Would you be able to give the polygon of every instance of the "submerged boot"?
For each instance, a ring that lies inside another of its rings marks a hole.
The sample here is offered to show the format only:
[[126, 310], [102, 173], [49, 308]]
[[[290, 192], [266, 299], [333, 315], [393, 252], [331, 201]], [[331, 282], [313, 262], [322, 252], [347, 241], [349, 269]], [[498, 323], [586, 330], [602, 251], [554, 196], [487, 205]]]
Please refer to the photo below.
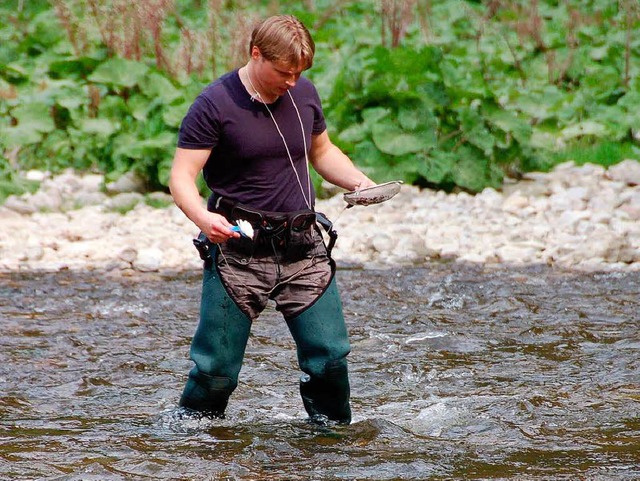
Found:
[[323, 425], [328, 420], [334, 421], [340, 424], [349, 424], [351, 420], [351, 410], [349, 401], [350, 391], [346, 358], [328, 363], [323, 377], [313, 377], [305, 373], [300, 379], [300, 391], [304, 406], [312, 421]]
[[333, 277], [324, 293], [310, 306], [295, 317], [287, 320], [289, 328], [296, 343], [299, 364], [301, 369], [306, 374], [301, 377], [300, 390], [304, 406], [312, 421], [323, 423], [328, 420], [348, 425], [351, 421], [350, 390], [346, 357], [350, 350], [348, 335], [343, 316], [341, 303], [335, 279]]
[[224, 377], [215, 377], [199, 372], [197, 368], [193, 368], [190, 373], [189, 378], [182, 394], [179, 405], [190, 410], [199, 412], [208, 417], [215, 418], [225, 418], [224, 414], [231, 394], [236, 387], [231, 379]]
[[223, 417], [230, 395], [236, 388], [251, 325], [251, 321], [228, 295], [214, 266], [204, 269], [199, 325], [191, 343], [190, 355], [195, 364], [190, 373], [179, 404], [184, 407], [211, 417]]

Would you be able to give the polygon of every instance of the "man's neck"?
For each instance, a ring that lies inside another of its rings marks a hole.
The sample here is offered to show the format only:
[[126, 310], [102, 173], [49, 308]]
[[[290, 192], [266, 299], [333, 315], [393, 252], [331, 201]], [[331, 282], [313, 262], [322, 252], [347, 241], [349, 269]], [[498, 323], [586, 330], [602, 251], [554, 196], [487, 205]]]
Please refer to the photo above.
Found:
[[257, 101], [268, 104], [276, 101], [278, 97], [270, 97], [263, 94], [260, 90], [260, 84], [254, 73], [250, 62], [239, 70], [239, 76], [241, 81], [248, 93], [252, 101]]

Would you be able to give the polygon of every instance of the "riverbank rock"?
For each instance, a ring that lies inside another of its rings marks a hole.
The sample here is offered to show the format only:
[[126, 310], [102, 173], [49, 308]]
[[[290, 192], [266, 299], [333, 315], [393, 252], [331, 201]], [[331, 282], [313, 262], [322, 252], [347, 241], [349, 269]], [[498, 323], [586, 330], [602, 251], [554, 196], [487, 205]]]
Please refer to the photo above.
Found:
[[[640, 270], [640, 162], [628, 160], [607, 169], [593, 165], [562, 164], [549, 173], [529, 173], [522, 180], [505, 184], [502, 190], [487, 189], [475, 196], [466, 193], [448, 194], [404, 185], [397, 196], [383, 204], [346, 209], [341, 193], [317, 202], [317, 209], [332, 218], [340, 235], [333, 254], [339, 265], [385, 268], [400, 265], [418, 265], [435, 261], [480, 263], [489, 265], [540, 264], [583, 270]], [[101, 269], [115, 271], [151, 271], [199, 269], [201, 263], [192, 244], [197, 228], [174, 206], [156, 208], [149, 206], [168, 201], [166, 194], [142, 195], [139, 182], [121, 183], [117, 189], [105, 190], [103, 177], [96, 175], [80, 176], [71, 172], [53, 178], [43, 175], [40, 190], [34, 194], [9, 198], [0, 209], [0, 271], [79, 269]]]

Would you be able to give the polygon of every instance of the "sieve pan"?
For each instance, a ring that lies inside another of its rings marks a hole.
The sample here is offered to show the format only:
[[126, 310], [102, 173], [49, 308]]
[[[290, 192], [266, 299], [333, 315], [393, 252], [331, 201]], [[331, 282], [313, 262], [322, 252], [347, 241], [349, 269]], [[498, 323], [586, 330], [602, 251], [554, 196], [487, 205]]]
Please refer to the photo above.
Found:
[[347, 208], [348, 208], [358, 205], [366, 206], [380, 203], [390, 199], [400, 192], [402, 181], [391, 181], [366, 188], [345, 193], [343, 195], [344, 200], [348, 204]]

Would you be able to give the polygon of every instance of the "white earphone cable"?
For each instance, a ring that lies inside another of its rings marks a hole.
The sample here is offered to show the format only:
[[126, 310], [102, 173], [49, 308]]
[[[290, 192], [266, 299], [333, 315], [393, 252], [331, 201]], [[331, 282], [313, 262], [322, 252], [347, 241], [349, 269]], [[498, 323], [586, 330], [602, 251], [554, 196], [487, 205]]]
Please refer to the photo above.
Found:
[[[298, 172], [295, 167], [294, 162], [285, 138], [271, 110], [258, 91], [254, 86], [247, 67], [246, 72], [247, 78], [251, 87], [255, 93], [255, 97], [257, 97], [266, 108], [282, 140], [292, 168], [294, 172], [303, 197], [306, 205], [310, 209], [312, 209], [311, 200], [311, 182], [309, 168], [309, 163], [306, 139], [303, 124], [299, 110], [290, 91], [287, 91], [291, 100], [297, 115], [301, 129], [304, 149], [306, 173], [307, 174], [308, 194], [305, 194], [304, 188]], [[250, 97], [254, 100], [254, 95]]]

